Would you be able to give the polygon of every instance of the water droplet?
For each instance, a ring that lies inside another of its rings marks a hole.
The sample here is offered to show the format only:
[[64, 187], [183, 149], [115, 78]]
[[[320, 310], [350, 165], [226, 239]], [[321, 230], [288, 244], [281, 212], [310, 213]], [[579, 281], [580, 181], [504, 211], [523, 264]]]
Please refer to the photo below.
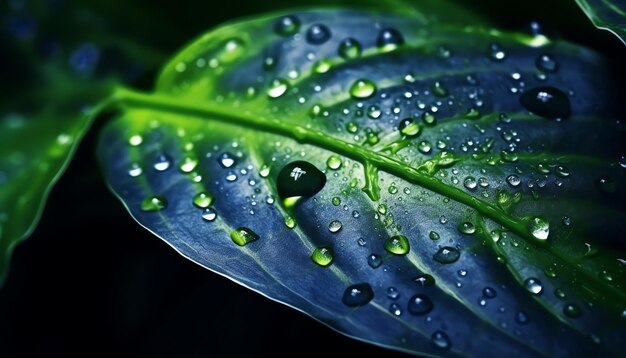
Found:
[[355, 218], [356, 218], [360, 217], [360, 213], [356, 210], [355, 209], [352, 213], [352, 217]]
[[500, 153], [500, 157], [502, 161], [506, 162], [511, 163], [517, 162], [519, 158], [517, 154], [516, 153], [505, 150], [502, 150]]
[[528, 292], [533, 293], [531, 294], [537, 295], [541, 293], [543, 289], [543, 287], [540, 280], [536, 278], [527, 278], [524, 282], [524, 286]]
[[138, 163], [132, 163], [128, 171], [129, 176], [134, 177], [136, 177], [142, 174], [143, 170], [142, 169], [139, 165]]
[[404, 43], [404, 39], [402, 35], [398, 30], [391, 28], [387, 28], [382, 30], [381, 30], [378, 36], [377, 41], [377, 47], [383, 51], [388, 52], [386, 51], [391, 51], [402, 45]]
[[192, 201], [195, 206], [199, 208], [207, 208], [212, 204], [214, 199], [213, 195], [210, 194], [205, 192], [200, 192], [194, 196]]
[[541, 86], [525, 91], [520, 97], [520, 104], [531, 112], [542, 117], [552, 119], [565, 119], [569, 117], [571, 113], [571, 105], [568, 96], [562, 91], [554, 87], [548, 86]]
[[333, 252], [331, 248], [329, 247], [317, 247], [313, 252], [311, 256], [312, 261], [319, 265], [320, 266], [324, 267], [328, 266], [332, 263], [333, 259]]
[[458, 226], [458, 230], [462, 233], [467, 235], [471, 235], [475, 233], [476, 231], [475, 225], [473, 223], [469, 222], [463, 222]]
[[506, 179], [507, 183], [512, 186], [515, 187], [519, 186], [521, 182], [521, 180], [518, 175], [512, 174], [506, 177]]
[[464, 179], [464, 186], [468, 189], [472, 190], [476, 188], [477, 187], [477, 183], [476, 179], [472, 176], [469, 176]]
[[460, 258], [460, 253], [458, 249], [451, 247], [446, 246], [442, 247], [434, 254], [433, 259], [438, 262], [444, 264], [448, 264], [456, 262]]
[[330, 39], [331, 35], [330, 29], [326, 25], [320, 24], [313, 24], [307, 31], [306, 35], [306, 39], [309, 43], [314, 45], [318, 45], [322, 44]]
[[424, 112], [422, 115], [422, 119], [425, 124], [428, 125], [433, 125], [436, 123], [436, 119], [435, 115], [429, 112]]
[[168, 206], [168, 201], [164, 197], [156, 195], [148, 197], [142, 201], [141, 206], [142, 211], [150, 212], [159, 211], [164, 209]]
[[461, 277], [466, 277], [468, 272], [464, 269], [461, 269], [457, 271], [457, 274]]
[[401, 134], [407, 137], [412, 138], [418, 136], [420, 133], [421, 129], [418, 123], [412, 118], [406, 118], [402, 120], [401, 120], [399, 125], [398, 127]]
[[428, 296], [421, 294], [416, 294], [409, 299], [408, 306], [408, 310], [411, 314], [416, 315], [424, 315], [430, 312], [434, 308], [432, 300]]
[[578, 304], [574, 303], [567, 303], [563, 308], [563, 313], [568, 317], [573, 318], [577, 318], [581, 316], [582, 314], [582, 310]]
[[143, 140], [142, 136], [138, 134], [134, 134], [136, 135], [132, 135], [129, 139], [129, 144], [132, 146], [138, 146], [142, 144]]
[[285, 226], [290, 229], [291, 229], [295, 228], [296, 224], [296, 221], [294, 217], [290, 216], [286, 216], [284, 222]]
[[374, 297], [374, 293], [371, 287], [368, 283], [360, 283], [349, 286], [345, 291], [342, 298], [342, 302], [349, 307], [357, 307], [362, 306], [370, 302]]
[[296, 161], [285, 165], [277, 176], [277, 187], [278, 193], [281, 198], [298, 197], [308, 197], [312, 196], [321, 190], [326, 183], [326, 176], [311, 163], [303, 161]]
[[440, 239], [440, 235], [436, 232], [434, 231], [430, 231], [429, 236], [430, 239], [433, 240], [438, 240]]
[[506, 53], [501, 49], [499, 45], [494, 43], [489, 46], [489, 48], [488, 55], [491, 60], [496, 61], [501, 61], [505, 59], [506, 57]]
[[332, 67], [332, 63], [328, 60], [323, 59], [318, 61], [313, 65], [312, 69], [314, 73], [321, 74], [328, 72], [331, 68]]
[[267, 95], [271, 98], [277, 98], [281, 96], [287, 91], [289, 87], [289, 83], [285, 79], [277, 78], [271, 82], [269, 87], [267, 91]]
[[443, 224], [447, 223], [447, 219], [445, 215], [441, 215], [439, 218], [439, 222], [442, 224]]
[[446, 333], [445, 333], [441, 331], [435, 331], [431, 336], [431, 341], [433, 345], [437, 347], [442, 349], [446, 349], [450, 348], [451, 345], [450, 340]]
[[618, 163], [619, 164], [621, 168], [626, 169], [626, 156], [622, 155], [619, 160]]
[[243, 40], [239, 38], [233, 38], [226, 41], [223, 47], [220, 51], [216, 56], [216, 60], [220, 63], [227, 64], [232, 62], [240, 58], [245, 52], [245, 44]]
[[259, 170], [259, 175], [261, 178], [265, 178], [269, 176], [270, 172], [270, 168], [268, 165], [264, 164], [263, 164]]
[[391, 303], [389, 307], [389, 312], [394, 315], [397, 316], [401, 316], [403, 312], [402, 311], [401, 306], [397, 303]]
[[613, 277], [608, 271], [604, 270], [602, 270], [598, 275], [600, 279], [604, 281], [609, 283], [613, 281]]
[[168, 155], [164, 154], [160, 154], [157, 158], [153, 166], [155, 170], [160, 171], [164, 171], [171, 167], [171, 159]]
[[554, 278], [558, 275], [557, 274], [556, 272], [554, 268], [555, 267], [549, 266], [544, 269], [544, 271], [545, 275], [550, 278]]
[[377, 89], [375, 84], [371, 81], [367, 79], [357, 79], [351, 86], [349, 90], [350, 95], [355, 99], [365, 99], [370, 97], [374, 95]]
[[603, 193], [608, 194], [612, 194], [616, 192], [617, 190], [617, 182], [612, 178], [606, 177], [602, 177], [596, 180], [596, 187]]
[[388, 208], [386, 204], [379, 204], [377, 208], [378, 213], [380, 213], [382, 215], [386, 215], [387, 213]]
[[218, 164], [222, 167], [225, 168], [230, 168], [237, 164], [237, 157], [236, 157], [232, 154], [228, 152], [224, 152], [217, 157]]
[[280, 18], [275, 24], [274, 29], [275, 33], [281, 36], [286, 36], [294, 34], [299, 30], [300, 26], [300, 20], [296, 16], [291, 15], [285, 16]]
[[407, 237], [402, 235], [395, 235], [386, 239], [383, 246], [384, 246], [385, 250], [392, 254], [397, 255], [406, 255], [410, 250], [410, 246], [409, 241]]
[[421, 274], [414, 279], [414, 282], [419, 286], [431, 286], [435, 284], [435, 279], [432, 275], [426, 274]]
[[217, 216], [217, 212], [213, 209], [211, 208], [207, 208], [203, 211], [202, 216], [202, 218], [205, 220], [210, 222], [215, 220]]
[[230, 232], [230, 237], [233, 242], [239, 246], [244, 246], [259, 239], [259, 236], [254, 232], [250, 228], [240, 227]]
[[368, 112], [367, 114], [370, 119], [379, 119], [382, 113], [382, 112], [378, 106], [373, 105], [368, 108]]
[[330, 222], [328, 226], [328, 230], [332, 233], [335, 233], [341, 230], [342, 229], [342, 225], [341, 221], [337, 220], [334, 220]]
[[521, 325], [528, 323], [528, 318], [525, 312], [521, 311], [519, 311], [516, 313], [515, 320], [518, 324], [523, 324]]
[[342, 163], [342, 161], [340, 157], [335, 155], [331, 155], [327, 160], [326, 163], [328, 168], [332, 170], [337, 170], [341, 167]]
[[381, 257], [378, 255], [373, 253], [369, 255], [368, 254], [367, 261], [369, 266], [375, 269], [382, 265], [383, 261], [382, 257]]
[[181, 162], [179, 166], [179, 168], [182, 172], [186, 173], [190, 173], [191, 172], [196, 168], [198, 164], [198, 160], [196, 158], [187, 156]]
[[554, 292], [555, 297], [556, 297], [560, 299], [564, 299], [566, 296], [566, 294], [564, 290], [559, 288], [556, 288]]
[[482, 292], [482, 296], [487, 299], [491, 299], [496, 297], [497, 296], [497, 292], [494, 288], [487, 286], [483, 288]]
[[449, 95], [449, 93], [447, 89], [438, 81], [436, 81], [433, 86], [432, 89], [433, 94], [438, 97], [445, 97]]
[[538, 56], [535, 63], [537, 68], [540, 70], [547, 72], [556, 72], [558, 69], [558, 64], [551, 55], [547, 54], [543, 54], [539, 56]]
[[362, 46], [356, 39], [352, 38], [347, 38], [342, 40], [339, 46], [338, 51], [339, 55], [346, 60], [358, 58], [361, 54], [362, 50]]
[[418, 145], [418, 149], [421, 153], [426, 154], [430, 153], [432, 149], [432, 146], [430, 142], [426, 141], [421, 141]]
[[539, 240], [543, 241], [548, 239], [549, 233], [549, 221], [545, 218], [541, 216], [533, 217], [527, 222], [527, 227], [533, 237]]

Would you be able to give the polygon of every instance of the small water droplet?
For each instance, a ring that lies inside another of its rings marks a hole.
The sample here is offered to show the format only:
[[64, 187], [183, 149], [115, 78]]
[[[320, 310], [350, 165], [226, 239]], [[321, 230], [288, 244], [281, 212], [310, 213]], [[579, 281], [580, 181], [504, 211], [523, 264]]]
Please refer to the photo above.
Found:
[[310, 44], [317, 45], [323, 44], [331, 38], [331, 32], [329, 28], [325, 25], [321, 24], [314, 24], [306, 31], [306, 39]]
[[418, 149], [421, 153], [426, 154], [430, 153], [432, 149], [432, 146], [430, 142], [426, 141], [421, 141], [418, 145]]
[[539, 240], [543, 241], [548, 239], [550, 229], [549, 228], [549, 221], [545, 218], [541, 216], [533, 217], [527, 222], [527, 227], [533, 237]]
[[404, 39], [402, 35], [398, 30], [391, 28], [381, 29], [376, 42], [378, 48], [385, 52], [394, 50], [400, 46], [404, 43]]
[[451, 247], [446, 246], [442, 247], [434, 254], [433, 259], [438, 262], [444, 264], [448, 264], [456, 262], [460, 257], [460, 253], [458, 249]]
[[332, 155], [327, 159], [326, 163], [328, 168], [332, 170], [337, 170], [341, 167], [342, 163], [342, 161], [340, 157], [336, 155]]
[[498, 44], [492, 43], [489, 47], [488, 52], [488, 56], [491, 60], [496, 61], [501, 61], [505, 59], [506, 57], [506, 53], [502, 50]]
[[563, 313], [568, 317], [573, 318], [577, 318], [581, 316], [582, 314], [582, 310], [578, 304], [574, 303], [567, 303], [563, 308]]
[[392, 300], [396, 300], [399, 298], [400, 294], [396, 287], [390, 286], [387, 290], [387, 298]]
[[210, 194], [205, 192], [200, 192], [194, 196], [192, 201], [195, 206], [199, 208], [207, 208], [212, 204], [214, 199], [213, 195]]
[[284, 223], [287, 228], [291, 229], [295, 228], [296, 224], [296, 221], [294, 217], [290, 216], [286, 216], [284, 220]]
[[403, 235], [395, 235], [386, 239], [383, 246], [384, 246], [385, 250], [392, 254], [397, 255], [404, 255], [408, 254], [410, 250], [410, 246], [409, 241], [407, 237]]
[[143, 143], [143, 139], [141, 135], [137, 134], [133, 135], [129, 138], [129, 144], [132, 146], [138, 146], [142, 144]]
[[371, 287], [368, 283], [360, 283], [349, 286], [345, 291], [342, 298], [342, 302], [349, 307], [358, 307], [363, 306], [370, 302], [374, 297], [374, 293]]
[[336, 233], [342, 229], [342, 225], [341, 221], [337, 220], [334, 220], [330, 222], [328, 226], [328, 230], [332, 233]]
[[604, 270], [603, 270], [601, 271], [600, 271], [599, 275], [598, 275], [600, 279], [608, 283], [612, 282], [613, 281], [613, 277], [608, 271]]
[[210, 222], [215, 220], [217, 216], [217, 212], [213, 209], [211, 208], [207, 208], [203, 211], [202, 216], [202, 218], [205, 220]]
[[240, 227], [230, 232], [230, 237], [233, 242], [239, 246], [244, 246], [259, 239], [259, 236], [255, 232], [248, 228]]
[[451, 345], [450, 340], [446, 333], [445, 333], [441, 331], [435, 331], [431, 336], [431, 343], [435, 346], [442, 349], [446, 349], [450, 348]]
[[275, 33], [281, 36], [288, 36], [294, 34], [299, 31], [300, 25], [300, 20], [296, 16], [291, 15], [285, 16], [280, 18], [275, 24], [274, 29]]
[[148, 197], [142, 201], [141, 206], [141, 211], [152, 212], [159, 211], [164, 209], [168, 206], [168, 201], [164, 197], [156, 195]]
[[426, 274], [421, 274], [414, 279], [414, 282], [419, 286], [431, 286], [435, 284], [435, 279], [432, 275]]
[[537, 68], [540, 70], [547, 72], [557, 72], [559, 66], [555, 59], [554, 59], [552, 55], [548, 54], [543, 54], [539, 56], [538, 56], [535, 62]]
[[273, 98], [278, 98], [282, 96], [287, 91], [289, 87], [289, 83], [285, 79], [277, 78], [273, 80], [272, 80], [267, 91], [267, 93], [268, 97]]
[[443, 224], [447, 223], [447, 219], [445, 215], [441, 215], [439, 218], [439, 222], [442, 224]]
[[423, 122], [427, 125], [431, 126], [435, 124], [436, 123], [436, 119], [435, 115], [429, 112], [424, 112], [421, 117]]
[[402, 120], [401, 119], [399, 126], [398, 126], [400, 133], [404, 136], [411, 138], [418, 136], [420, 134], [421, 128], [419, 124], [412, 118], [406, 118]]
[[477, 183], [476, 179], [472, 176], [469, 176], [465, 178], [463, 183], [466, 188], [472, 190], [476, 188], [477, 187]]
[[596, 185], [597, 189], [603, 193], [608, 194], [612, 194], [616, 192], [617, 190], [617, 183], [613, 178], [607, 177], [602, 177], [596, 180]]
[[133, 163], [130, 166], [129, 170], [128, 168], [128, 175], [132, 177], [136, 177], [142, 174], [143, 172], [142, 168], [140, 167], [138, 163]]
[[421, 316], [419, 315], [424, 315], [430, 312], [434, 307], [432, 300], [428, 296], [421, 294], [416, 294], [409, 299], [408, 306], [408, 310], [411, 314]]
[[438, 97], [445, 97], [449, 95], [449, 93], [447, 89], [438, 81], [436, 81], [433, 86], [432, 89], [433, 94]]
[[556, 278], [557, 274], [555, 268], [551, 266], [549, 266], [544, 269], [544, 271], [545, 275], [550, 278]]
[[403, 312], [402, 311], [401, 306], [397, 303], [391, 303], [389, 307], [389, 312], [395, 316], [401, 316]]
[[217, 157], [218, 164], [223, 168], [230, 168], [237, 164], [237, 157], [232, 154], [228, 152], [224, 152]]
[[543, 287], [540, 280], [536, 278], [527, 278], [524, 282], [524, 286], [528, 292], [532, 294], [537, 295], [541, 293], [543, 289]]
[[360, 43], [356, 39], [352, 38], [343, 39], [339, 45], [338, 52], [341, 57], [347, 60], [356, 58], [360, 57], [362, 51], [362, 47]]
[[368, 254], [367, 261], [369, 266], [375, 269], [381, 266], [383, 262], [383, 258], [378, 255], [373, 253], [369, 255]]
[[355, 209], [352, 213], [352, 217], [355, 218], [356, 218], [360, 217], [360, 213], [356, 210]]
[[506, 179], [507, 183], [512, 186], [515, 187], [519, 186], [521, 182], [521, 180], [518, 175], [512, 174], [506, 177]]
[[518, 311], [515, 316], [515, 321], [519, 324], [523, 324], [521, 325], [528, 323], [528, 318], [525, 312], [521, 311]]
[[554, 292], [555, 297], [562, 299], [566, 298], [566, 294], [564, 290], [560, 288], [556, 288]]
[[350, 95], [355, 99], [365, 99], [370, 97], [374, 95], [377, 89], [375, 83], [367, 79], [357, 79], [351, 86], [349, 90]]
[[162, 154], [157, 157], [157, 158], [153, 166], [155, 170], [160, 171], [164, 171], [170, 168], [172, 161], [170, 157], [166, 154]]
[[483, 288], [482, 292], [482, 296], [487, 299], [491, 299], [496, 297], [497, 296], [497, 292], [494, 288], [487, 286]]
[[182, 172], [186, 173], [190, 173], [191, 172], [196, 168], [198, 164], [198, 160], [194, 157], [186, 156], [181, 162], [179, 166], [179, 168]]
[[458, 226], [458, 230], [462, 233], [467, 235], [471, 235], [475, 233], [476, 231], [475, 225], [473, 223], [469, 222], [463, 222]]
[[320, 266], [325, 267], [330, 265], [333, 261], [333, 252], [331, 248], [325, 246], [323, 247], [319, 247], [314, 250], [311, 256], [312, 261]]
[[303, 161], [296, 161], [285, 165], [278, 175], [276, 182], [278, 193], [281, 198], [298, 197], [308, 197], [312, 196], [321, 190], [326, 183], [326, 176], [311, 163]]
[[259, 170], [259, 176], [262, 178], [266, 178], [269, 176], [270, 172], [270, 168], [268, 165], [264, 164], [263, 164]]
[[438, 233], [434, 231], [430, 231], [429, 236], [430, 239], [433, 240], [439, 240], [440, 238], [440, 237], [439, 233]]
[[531, 112], [545, 118], [554, 119], [565, 119], [569, 117], [571, 113], [571, 106], [569, 98], [564, 92], [557, 88], [549, 86], [541, 86], [525, 91], [520, 97], [520, 104]]

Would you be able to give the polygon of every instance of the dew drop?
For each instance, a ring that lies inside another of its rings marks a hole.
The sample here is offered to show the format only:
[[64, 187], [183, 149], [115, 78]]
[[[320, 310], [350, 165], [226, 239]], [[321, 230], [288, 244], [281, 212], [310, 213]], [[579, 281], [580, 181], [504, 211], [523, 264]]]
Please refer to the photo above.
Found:
[[147, 212], [153, 212], [162, 210], [166, 208], [168, 204], [168, 202], [164, 197], [156, 195], [148, 197], [142, 201], [141, 206], [141, 210]]
[[288, 36], [294, 34], [299, 30], [300, 26], [300, 20], [296, 16], [291, 15], [285, 16], [280, 18], [275, 24], [274, 29], [275, 33], [281, 36]]
[[566, 298], [566, 294], [564, 290], [560, 288], [556, 288], [554, 291], [554, 294], [556, 298], [562, 299]]
[[194, 196], [192, 201], [195, 206], [199, 208], [203, 208], [203, 209], [207, 208], [212, 204], [214, 199], [213, 195], [210, 194], [205, 192], [200, 192]]
[[497, 296], [497, 292], [494, 288], [487, 286], [483, 288], [482, 292], [482, 296], [487, 299], [491, 299], [496, 297]]
[[254, 232], [250, 228], [240, 227], [230, 232], [230, 237], [233, 242], [239, 246], [244, 246], [259, 239], [259, 236]]
[[392, 286], [387, 289], [387, 298], [391, 299], [392, 300], [396, 300], [399, 298], [400, 294], [397, 288], [396, 288]]
[[129, 144], [132, 146], [138, 146], [142, 144], [143, 140], [142, 136], [138, 134], [134, 134], [136, 135], [132, 135], [129, 139]]
[[539, 240], [543, 241], [548, 239], [549, 233], [549, 221], [545, 218], [541, 216], [533, 217], [527, 222], [527, 227], [533, 237]]
[[386, 239], [383, 245], [386, 251], [392, 254], [397, 255], [404, 255], [408, 254], [410, 250], [410, 246], [409, 241], [407, 237], [403, 235], [395, 235]]
[[306, 40], [311, 44], [315, 45], [319, 45], [324, 43], [329, 40], [331, 36], [331, 32], [329, 28], [325, 25], [321, 24], [313, 24], [307, 31], [306, 36]]
[[379, 119], [382, 113], [382, 112], [378, 106], [374, 105], [373, 105], [368, 108], [367, 114], [370, 119]]
[[513, 187], [516, 187], [520, 185], [521, 181], [521, 180], [518, 175], [512, 174], [506, 177], [506, 179], [507, 183]]
[[351, 86], [349, 90], [350, 95], [355, 99], [365, 99], [370, 97], [374, 95], [377, 89], [375, 84], [371, 80], [365, 79], [357, 79]]
[[414, 282], [419, 286], [431, 286], [435, 284], [435, 279], [432, 275], [426, 274], [421, 274], [414, 279]]
[[267, 91], [267, 93], [268, 97], [273, 98], [278, 98], [282, 96], [288, 89], [289, 88], [289, 84], [286, 79], [277, 78], [273, 80], [272, 81]]
[[342, 229], [342, 225], [341, 221], [337, 220], [334, 220], [330, 222], [328, 226], [328, 230], [332, 233], [336, 233]]
[[312, 261], [318, 265], [324, 267], [329, 266], [333, 261], [333, 250], [329, 247], [317, 247], [313, 252], [311, 256]]
[[518, 311], [515, 316], [515, 321], [519, 324], [523, 324], [521, 325], [528, 323], [528, 318], [525, 312], [521, 311]]
[[432, 149], [432, 146], [430, 142], [426, 141], [421, 141], [418, 145], [418, 149], [421, 153], [426, 154], [430, 153]]
[[373, 253], [369, 255], [368, 254], [367, 261], [368, 265], [373, 268], [375, 269], [381, 266], [383, 262], [383, 258], [378, 255]]
[[446, 349], [450, 348], [451, 345], [450, 340], [446, 333], [445, 333], [441, 331], [435, 331], [431, 336], [431, 342], [434, 346], [442, 349]]
[[270, 168], [268, 165], [264, 164], [263, 164], [259, 170], [259, 175], [261, 178], [265, 178], [269, 176], [270, 172]]
[[429, 313], [434, 308], [432, 300], [428, 296], [421, 294], [416, 294], [409, 299], [408, 304], [408, 310], [411, 314], [420, 316]]
[[374, 293], [369, 283], [359, 283], [350, 286], [345, 290], [342, 299], [343, 304], [349, 307], [358, 307], [363, 306], [370, 302], [374, 297]]
[[341, 167], [342, 163], [342, 161], [340, 157], [335, 155], [331, 155], [327, 160], [326, 163], [328, 168], [332, 170], [337, 170]]
[[606, 177], [602, 177], [596, 180], [596, 185], [597, 189], [603, 193], [608, 194], [612, 194], [616, 192], [617, 190], [617, 182], [612, 178]]
[[230, 168], [237, 164], [237, 157], [232, 154], [228, 152], [224, 152], [217, 157], [218, 164], [223, 168]]
[[401, 306], [397, 303], [391, 303], [389, 307], [389, 311], [392, 315], [397, 316], [401, 316], [403, 312]]
[[443, 224], [447, 223], [447, 219], [445, 215], [441, 215], [439, 218], [439, 222], [442, 224]]
[[567, 303], [563, 308], [563, 313], [568, 317], [573, 318], [577, 318], [581, 316], [582, 314], [582, 310], [578, 304], [574, 303]]
[[449, 93], [447, 89], [438, 81], [436, 81], [433, 86], [432, 89], [433, 94], [438, 97], [445, 97], [449, 95]]
[[296, 221], [294, 217], [290, 216], [286, 216], [284, 222], [285, 226], [290, 229], [291, 229], [295, 228], [296, 224]]
[[476, 231], [475, 225], [473, 223], [469, 222], [463, 222], [458, 226], [458, 230], [462, 233], [467, 235], [471, 235], [475, 233]]
[[541, 293], [543, 289], [543, 287], [540, 280], [536, 278], [527, 278], [524, 282], [524, 286], [528, 292], [532, 294], [537, 295]]
[[308, 197], [312, 196], [321, 190], [326, 183], [326, 176], [311, 163], [303, 161], [295, 161], [284, 166], [277, 176], [276, 184], [278, 193], [281, 198], [298, 197]]
[[571, 105], [568, 96], [562, 90], [549, 86], [541, 86], [525, 91], [520, 97], [520, 104], [531, 112], [545, 118], [554, 119], [565, 119], [569, 117], [571, 113]]
[[489, 46], [488, 52], [488, 56], [491, 60], [496, 61], [503, 61], [506, 57], [506, 53], [501, 49], [499, 45], [494, 43]]
[[179, 166], [179, 168], [182, 172], [186, 173], [190, 173], [191, 172], [196, 168], [198, 164], [198, 160], [196, 158], [187, 156], [182, 161]]
[[398, 126], [400, 133], [404, 136], [411, 138], [417, 137], [420, 133], [421, 129], [419, 124], [412, 118], [406, 118], [402, 120], [401, 119], [399, 126]]
[[442, 247], [434, 254], [433, 259], [438, 262], [444, 264], [448, 264], [456, 262], [460, 257], [460, 253], [458, 249], [451, 247], [446, 246]]
[[547, 72], [556, 72], [558, 69], [558, 64], [551, 55], [547, 54], [543, 54], [539, 56], [538, 56], [535, 63], [537, 68], [540, 70]]
[[339, 55], [346, 60], [353, 59], [360, 57], [362, 51], [362, 47], [360, 43], [356, 39], [352, 38], [346, 38], [340, 42], [338, 50]]
[[143, 172], [142, 168], [140, 167], [138, 163], [133, 163], [130, 166], [129, 170], [128, 168], [128, 175], [132, 177], [136, 177], [142, 174]]
[[472, 176], [469, 176], [465, 178], [463, 183], [464, 183], [465, 188], [472, 190], [476, 188], [477, 187], [477, 183], [476, 179]]
[[436, 121], [436, 119], [435, 115], [429, 112], [424, 112], [422, 115], [422, 121], [427, 125], [434, 125]]
[[439, 240], [440, 238], [440, 234], [435, 231], [430, 231], [429, 236], [430, 239], [433, 240]]
[[157, 158], [153, 166], [155, 170], [160, 171], [164, 171], [170, 168], [172, 161], [170, 157], [166, 154], [162, 154], [157, 157]]
[[377, 41], [377, 47], [383, 51], [388, 52], [386, 51], [391, 51], [402, 45], [404, 43], [404, 39], [402, 35], [398, 30], [391, 28], [387, 28], [381, 30], [378, 36]]
[[215, 220], [217, 216], [217, 212], [213, 209], [211, 208], [207, 208], [203, 211], [202, 216], [202, 217], [205, 221], [209, 221], [210, 222]]

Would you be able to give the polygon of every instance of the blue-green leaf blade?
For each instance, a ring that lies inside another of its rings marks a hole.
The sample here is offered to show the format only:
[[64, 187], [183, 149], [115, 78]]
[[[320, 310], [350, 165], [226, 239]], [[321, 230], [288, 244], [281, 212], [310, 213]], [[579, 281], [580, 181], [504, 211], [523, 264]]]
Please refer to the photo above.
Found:
[[618, 37], [623, 42], [626, 44], [626, 1], [620, 0], [576, 0], [577, 3], [597, 28], [603, 29], [609, 31]]

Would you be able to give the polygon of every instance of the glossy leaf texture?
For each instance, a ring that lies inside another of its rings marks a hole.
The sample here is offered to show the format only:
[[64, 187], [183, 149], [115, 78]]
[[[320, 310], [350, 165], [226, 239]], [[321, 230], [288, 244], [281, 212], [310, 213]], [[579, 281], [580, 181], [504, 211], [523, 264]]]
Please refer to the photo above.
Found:
[[626, 1], [622, 0], [576, 0], [577, 3], [593, 23], [596, 27], [609, 31], [614, 34], [626, 45]]
[[267, 16], [222, 26], [189, 44], [164, 67], [153, 94], [120, 89], [114, 97], [124, 112], [102, 132], [98, 154], [108, 182], [136, 220], [187, 258], [268, 297], [299, 310], [351, 337], [405, 352], [446, 356], [480, 356], [497, 351], [508, 356], [618, 354], [626, 328], [624, 259], [624, 140], [616, 106], [620, 104], [609, 64], [589, 50], [547, 38], [452, 26], [421, 18], [346, 10], [317, 11]]

